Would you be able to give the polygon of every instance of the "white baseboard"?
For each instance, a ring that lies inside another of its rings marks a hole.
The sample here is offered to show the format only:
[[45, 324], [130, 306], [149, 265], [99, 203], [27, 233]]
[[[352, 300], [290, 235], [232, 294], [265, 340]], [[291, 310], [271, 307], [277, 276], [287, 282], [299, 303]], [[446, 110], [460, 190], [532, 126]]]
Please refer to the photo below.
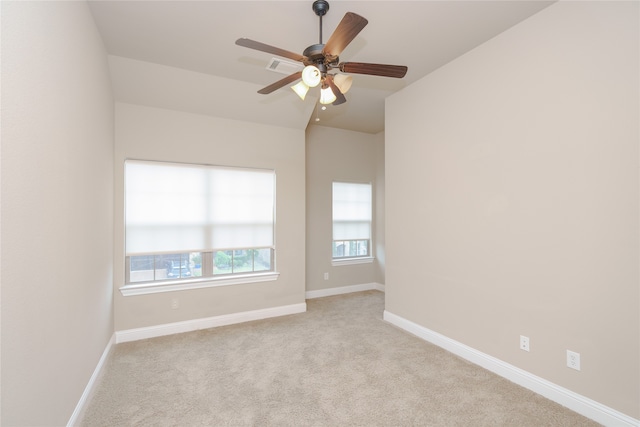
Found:
[[120, 343], [156, 337], [222, 326], [275, 317], [306, 312], [306, 303], [305, 303], [263, 309], [204, 318], [147, 327], [118, 331], [115, 332], [116, 343]]
[[438, 346], [513, 382], [537, 393], [582, 415], [606, 426], [629, 427], [640, 427], [640, 421], [595, 401], [564, 388], [507, 363], [412, 322], [385, 310], [384, 315], [384, 320], [422, 339]]
[[91, 394], [102, 371], [104, 365], [111, 351], [115, 342], [115, 335], [112, 335], [111, 339], [109, 340], [103, 353], [92, 375], [89, 380], [87, 385], [76, 406], [75, 409], [70, 418], [67, 425], [69, 427], [76, 425], [80, 421], [79, 417], [82, 414], [89, 397]]
[[377, 283], [365, 283], [367, 284], [362, 284], [331, 288], [311, 291], [307, 291], [305, 295], [306, 299], [310, 299], [356, 292], [371, 290], [377, 290], [385, 293], [385, 285]]

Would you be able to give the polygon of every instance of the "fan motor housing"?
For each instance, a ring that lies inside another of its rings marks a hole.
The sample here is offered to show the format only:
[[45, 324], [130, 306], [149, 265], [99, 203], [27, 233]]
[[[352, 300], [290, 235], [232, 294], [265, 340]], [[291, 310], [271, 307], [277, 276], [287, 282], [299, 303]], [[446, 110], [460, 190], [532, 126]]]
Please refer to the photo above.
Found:
[[315, 44], [308, 47], [304, 50], [303, 54], [308, 60], [309, 64], [304, 63], [307, 65], [314, 65], [318, 63], [324, 61], [324, 56], [322, 52], [324, 48], [325, 44]]
[[321, 69], [322, 72], [326, 72], [326, 67], [330, 68], [337, 63], [339, 59], [338, 57], [333, 58], [329, 62], [323, 52], [325, 44], [315, 44], [308, 47], [304, 50], [303, 55], [306, 59], [302, 62], [306, 65], [314, 65]]

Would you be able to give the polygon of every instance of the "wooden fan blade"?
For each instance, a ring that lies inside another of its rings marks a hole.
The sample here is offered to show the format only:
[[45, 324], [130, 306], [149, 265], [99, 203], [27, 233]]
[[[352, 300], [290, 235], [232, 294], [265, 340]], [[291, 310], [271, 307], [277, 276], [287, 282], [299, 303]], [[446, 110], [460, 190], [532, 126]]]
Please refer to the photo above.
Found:
[[245, 38], [239, 38], [235, 43], [240, 46], [241, 46], [269, 53], [286, 58], [301, 62], [306, 58], [302, 55], [298, 54], [282, 49], [249, 39]]
[[326, 57], [333, 58], [337, 58], [347, 46], [368, 23], [367, 19], [352, 12], [347, 12], [325, 45], [323, 53]]
[[336, 100], [331, 104], [334, 105], [338, 105], [342, 104], [346, 102], [346, 98], [342, 92], [340, 90], [335, 84], [333, 80], [333, 76], [331, 75], [327, 75], [325, 79], [327, 82], [330, 88], [336, 97]]
[[405, 66], [368, 63], [352, 62], [345, 62], [339, 64], [339, 68], [342, 72], [349, 73], [364, 74], [387, 77], [401, 78], [405, 76], [409, 68]]
[[301, 78], [302, 73], [303, 72], [299, 71], [284, 78], [274, 83], [259, 90], [258, 93], [263, 94], [268, 94]]

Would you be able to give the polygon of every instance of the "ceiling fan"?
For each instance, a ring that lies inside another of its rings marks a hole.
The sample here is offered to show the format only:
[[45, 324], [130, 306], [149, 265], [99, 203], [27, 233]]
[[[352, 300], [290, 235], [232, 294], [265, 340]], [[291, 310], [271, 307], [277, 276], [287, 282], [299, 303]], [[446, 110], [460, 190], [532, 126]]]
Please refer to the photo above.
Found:
[[322, 41], [322, 17], [329, 11], [329, 3], [325, 0], [317, 0], [313, 2], [312, 9], [319, 18], [319, 43], [311, 45], [304, 50], [302, 55], [245, 38], [235, 40], [237, 45], [269, 53], [300, 62], [305, 65], [304, 69], [288, 76], [259, 90], [259, 94], [268, 94], [300, 79], [303, 80], [291, 88], [303, 99], [310, 87], [321, 86], [320, 103], [338, 105], [347, 101], [344, 95], [351, 86], [351, 77], [344, 74], [331, 73], [335, 68], [343, 73], [363, 74], [386, 77], [403, 78], [408, 70], [407, 66], [354, 62], [339, 62], [339, 56], [346, 47], [369, 22], [361, 16], [348, 11], [324, 45]]

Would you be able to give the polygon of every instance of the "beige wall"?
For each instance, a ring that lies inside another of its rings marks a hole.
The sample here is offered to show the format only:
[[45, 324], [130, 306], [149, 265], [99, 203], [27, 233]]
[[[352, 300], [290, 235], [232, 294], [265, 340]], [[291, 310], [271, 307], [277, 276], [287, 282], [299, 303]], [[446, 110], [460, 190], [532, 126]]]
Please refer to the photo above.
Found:
[[[116, 102], [115, 199], [115, 327], [117, 331], [260, 309], [304, 303], [305, 247], [304, 231], [305, 219], [304, 131], [211, 117]], [[246, 167], [267, 168], [276, 170], [276, 265], [280, 275], [277, 281], [254, 283], [123, 297], [118, 288], [124, 284], [124, 240], [123, 171], [125, 158]], [[179, 301], [179, 309], [171, 309], [171, 301], [176, 297]]]
[[376, 171], [374, 199], [374, 213], [375, 219], [374, 226], [375, 234], [374, 251], [376, 258], [377, 282], [384, 285], [385, 283], [385, 259], [386, 255], [385, 238], [385, 157], [384, 132], [380, 132], [374, 136], [375, 144], [375, 163]]
[[[344, 286], [374, 283], [384, 284], [383, 264], [384, 258], [384, 239], [381, 234], [384, 229], [384, 171], [381, 158], [384, 153], [384, 142], [382, 133], [376, 135], [318, 126], [309, 126], [306, 137], [307, 223], [306, 290], [311, 291]], [[341, 266], [332, 266], [332, 192], [332, 181], [361, 182], [372, 182], [374, 189], [374, 210], [373, 238], [375, 259], [373, 263]], [[324, 280], [324, 273], [329, 273], [329, 280]]]
[[66, 425], [113, 333], [112, 302], [113, 260], [113, 103], [105, 51], [86, 4], [82, 2], [12, 2], [2, 1], [2, 78], [1, 217], [2, 251], [1, 261], [2, 419], [3, 426]]
[[[636, 418], [640, 418], [639, 193], [638, 2], [559, 2], [413, 84], [387, 101], [386, 120], [386, 249], [386, 310]], [[578, 372], [566, 367], [566, 349], [581, 353], [582, 370]], [[519, 334], [530, 336], [531, 352], [519, 351]]]

